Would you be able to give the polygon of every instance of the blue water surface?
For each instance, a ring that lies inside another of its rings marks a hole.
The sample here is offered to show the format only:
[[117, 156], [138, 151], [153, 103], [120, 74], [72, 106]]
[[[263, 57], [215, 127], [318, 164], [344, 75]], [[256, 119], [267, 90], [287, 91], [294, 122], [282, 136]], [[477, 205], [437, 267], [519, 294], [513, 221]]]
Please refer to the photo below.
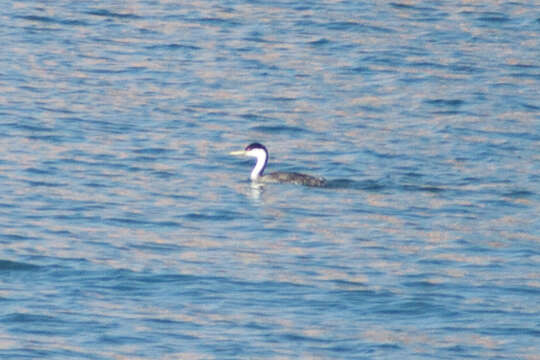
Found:
[[[0, 359], [17, 359], [537, 359], [540, 349], [540, 14], [535, 2], [472, 2], [426, 1], [384, 2], [326, 1], [69, 1], [39, 2], [14, 0], [0, 7], [0, 318]], [[256, 140], [270, 150], [269, 170], [299, 171], [328, 178], [325, 189], [278, 183], [254, 188], [247, 179], [253, 162], [227, 155]]]

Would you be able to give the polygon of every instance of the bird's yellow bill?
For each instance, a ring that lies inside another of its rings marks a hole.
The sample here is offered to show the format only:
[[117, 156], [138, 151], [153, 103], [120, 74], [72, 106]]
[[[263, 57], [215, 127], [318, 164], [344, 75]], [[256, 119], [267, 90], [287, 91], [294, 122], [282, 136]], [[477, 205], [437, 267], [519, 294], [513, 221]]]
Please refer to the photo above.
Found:
[[231, 155], [245, 155], [245, 151], [243, 150], [239, 150], [241, 151], [235, 151], [228, 153]]

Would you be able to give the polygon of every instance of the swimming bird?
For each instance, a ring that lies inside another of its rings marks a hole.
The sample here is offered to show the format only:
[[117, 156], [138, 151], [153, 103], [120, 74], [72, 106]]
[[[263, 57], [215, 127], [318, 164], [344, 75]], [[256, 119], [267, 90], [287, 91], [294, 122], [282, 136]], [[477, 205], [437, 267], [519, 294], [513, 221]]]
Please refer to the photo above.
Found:
[[255, 182], [278, 183], [290, 183], [316, 187], [321, 187], [326, 185], [326, 180], [321, 177], [316, 177], [304, 174], [293, 172], [274, 172], [264, 175], [263, 173], [266, 167], [268, 160], [268, 152], [265, 146], [259, 143], [252, 143], [243, 150], [230, 152], [230, 155], [236, 155], [254, 157], [257, 159], [256, 163], [250, 175], [250, 179]]

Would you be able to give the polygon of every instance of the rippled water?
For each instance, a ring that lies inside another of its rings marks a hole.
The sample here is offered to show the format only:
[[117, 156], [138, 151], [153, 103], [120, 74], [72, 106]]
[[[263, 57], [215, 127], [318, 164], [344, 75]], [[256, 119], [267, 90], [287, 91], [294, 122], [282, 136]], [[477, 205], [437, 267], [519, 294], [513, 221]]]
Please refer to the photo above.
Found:
[[[0, 11], [2, 47], [0, 56], [0, 358], [173, 359], [286, 359], [460, 358], [537, 359], [540, 352], [540, 152], [540, 14], [534, 2], [464, 2], [240, 1], [219, 2], [123, 1], [101, 2], [5, 2]], [[319, 189], [284, 184], [253, 188], [247, 179], [253, 162], [226, 155], [256, 140], [270, 149], [269, 170], [299, 171], [326, 177], [330, 186]]]

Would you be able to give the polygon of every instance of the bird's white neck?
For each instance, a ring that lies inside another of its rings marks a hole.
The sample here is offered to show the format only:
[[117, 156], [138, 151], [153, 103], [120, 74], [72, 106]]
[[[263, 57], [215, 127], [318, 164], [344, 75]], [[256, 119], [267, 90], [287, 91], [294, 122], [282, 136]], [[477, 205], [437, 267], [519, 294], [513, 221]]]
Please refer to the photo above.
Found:
[[266, 166], [267, 162], [268, 155], [267, 154], [263, 149], [254, 149], [250, 151], [249, 151], [247, 155], [251, 157], [255, 157], [257, 160], [256, 164], [253, 169], [251, 173], [250, 178], [252, 180], [256, 180], [263, 175], [264, 170]]

